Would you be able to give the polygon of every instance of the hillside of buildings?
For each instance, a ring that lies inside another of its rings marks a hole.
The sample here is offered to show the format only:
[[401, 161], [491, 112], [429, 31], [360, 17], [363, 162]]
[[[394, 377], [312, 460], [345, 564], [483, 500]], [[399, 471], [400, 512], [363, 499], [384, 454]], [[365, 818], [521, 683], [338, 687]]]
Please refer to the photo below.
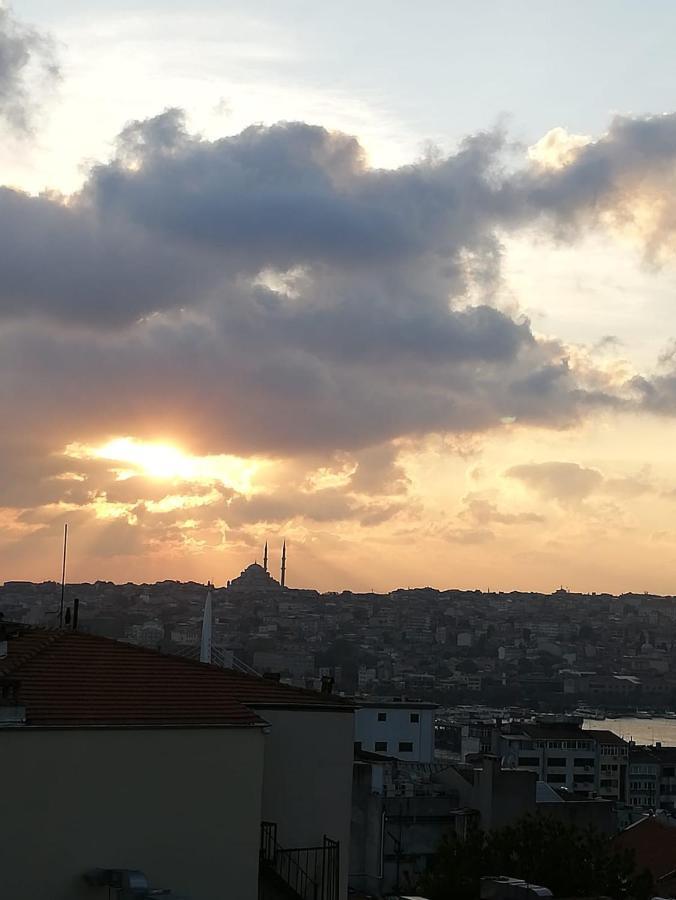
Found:
[[[498, 706], [517, 705], [538, 711], [571, 711], [577, 707], [619, 712], [668, 709], [676, 703], [676, 596], [580, 594], [559, 590], [551, 594], [521, 592], [499, 593], [434, 588], [398, 589], [386, 594], [300, 590], [284, 587], [259, 565], [254, 564], [223, 587], [172, 581], [143, 584], [101, 582], [66, 585], [65, 608], [79, 600], [80, 630], [174, 652], [192, 653], [198, 646], [207, 591], [211, 590], [214, 650], [223, 657], [233, 656], [260, 673], [277, 673], [286, 682], [311, 687], [330, 676], [337, 691], [368, 696], [406, 695], [450, 706], [478, 702]], [[0, 589], [0, 609], [6, 620], [43, 625], [57, 625], [61, 586], [56, 583], [6, 582]]]

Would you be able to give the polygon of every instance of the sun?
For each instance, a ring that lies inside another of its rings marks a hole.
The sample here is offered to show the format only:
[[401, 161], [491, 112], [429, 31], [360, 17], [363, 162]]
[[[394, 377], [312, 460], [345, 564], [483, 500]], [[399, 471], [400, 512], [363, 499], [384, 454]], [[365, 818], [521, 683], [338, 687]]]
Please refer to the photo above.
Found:
[[252, 479], [261, 464], [258, 460], [248, 459], [224, 454], [200, 456], [191, 455], [171, 443], [138, 440], [132, 437], [117, 437], [98, 447], [79, 444], [69, 444], [64, 452], [71, 458], [96, 459], [107, 460], [114, 464], [118, 480], [136, 476], [175, 482], [209, 483], [218, 482], [245, 494], [253, 493]]
[[176, 447], [166, 443], [144, 442], [125, 437], [112, 440], [95, 450], [95, 456], [99, 458], [129, 464], [146, 476], [159, 479], [171, 479], [194, 480], [195, 472], [195, 458], [189, 456]]

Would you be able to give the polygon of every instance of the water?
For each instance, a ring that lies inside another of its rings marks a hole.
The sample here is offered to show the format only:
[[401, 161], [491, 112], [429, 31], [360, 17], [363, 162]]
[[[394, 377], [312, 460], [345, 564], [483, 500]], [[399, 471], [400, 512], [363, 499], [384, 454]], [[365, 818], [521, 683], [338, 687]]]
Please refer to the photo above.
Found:
[[638, 744], [652, 744], [659, 742], [666, 746], [676, 746], [676, 719], [655, 718], [647, 719], [640, 719], [632, 717], [614, 718], [599, 720], [584, 719], [583, 728], [606, 729], [612, 731], [627, 740], [632, 740]]

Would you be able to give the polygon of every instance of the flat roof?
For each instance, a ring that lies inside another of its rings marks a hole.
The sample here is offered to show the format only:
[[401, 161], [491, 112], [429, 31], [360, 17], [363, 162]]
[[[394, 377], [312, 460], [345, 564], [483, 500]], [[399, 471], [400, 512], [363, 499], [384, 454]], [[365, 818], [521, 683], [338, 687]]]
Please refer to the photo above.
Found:
[[399, 709], [425, 709], [434, 710], [440, 708], [439, 704], [421, 701], [400, 701], [386, 700], [382, 701], [364, 700], [357, 698], [353, 698], [353, 703], [356, 708]]

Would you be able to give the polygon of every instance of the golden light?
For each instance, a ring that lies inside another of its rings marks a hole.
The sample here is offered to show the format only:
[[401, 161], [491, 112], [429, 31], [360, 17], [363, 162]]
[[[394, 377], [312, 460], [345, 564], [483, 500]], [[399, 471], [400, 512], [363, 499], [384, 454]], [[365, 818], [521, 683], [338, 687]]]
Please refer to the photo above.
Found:
[[77, 444], [68, 444], [64, 454], [72, 458], [108, 460], [115, 465], [115, 471], [119, 480], [139, 475], [154, 479], [198, 483], [220, 483], [235, 490], [239, 493], [249, 494], [253, 492], [252, 479], [261, 466], [260, 461], [223, 454], [218, 455], [194, 456], [186, 453], [178, 447], [169, 443], [141, 441], [131, 437], [122, 437], [114, 439], [99, 447]]

